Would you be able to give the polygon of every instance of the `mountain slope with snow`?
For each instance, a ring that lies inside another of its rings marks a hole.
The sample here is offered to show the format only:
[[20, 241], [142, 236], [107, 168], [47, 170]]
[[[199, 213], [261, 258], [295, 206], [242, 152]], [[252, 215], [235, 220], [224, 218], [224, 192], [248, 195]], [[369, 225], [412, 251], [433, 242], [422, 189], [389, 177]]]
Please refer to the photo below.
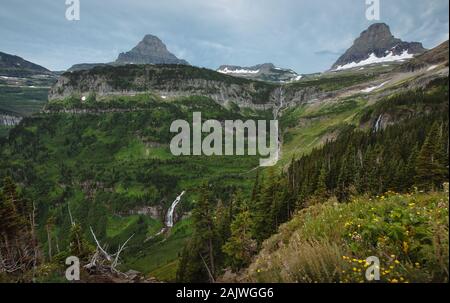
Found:
[[249, 79], [281, 83], [287, 82], [298, 81], [303, 77], [291, 69], [280, 68], [271, 63], [266, 63], [264, 64], [257, 65], [250, 67], [245, 67], [230, 65], [223, 65], [218, 68], [217, 72], [230, 75]]
[[355, 40], [353, 45], [333, 64], [332, 69], [337, 71], [359, 67], [367, 65], [407, 60], [412, 59], [415, 55], [420, 54], [426, 51], [422, 44], [417, 42], [405, 42], [400, 39], [394, 37], [391, 32], [389, 26], [383, 23], [378, 23], [372, 25], [366, 30], [361, 33], [360, 37]]

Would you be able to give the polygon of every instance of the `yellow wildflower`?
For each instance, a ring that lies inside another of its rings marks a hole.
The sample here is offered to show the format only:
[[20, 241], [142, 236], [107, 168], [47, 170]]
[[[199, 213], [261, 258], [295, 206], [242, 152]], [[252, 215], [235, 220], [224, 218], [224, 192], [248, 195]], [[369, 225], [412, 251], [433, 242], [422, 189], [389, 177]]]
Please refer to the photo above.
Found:
[[405, 241], [403, 241], [403, 251], [406, 255], [408, 253], [409, 247], [408, 243]]

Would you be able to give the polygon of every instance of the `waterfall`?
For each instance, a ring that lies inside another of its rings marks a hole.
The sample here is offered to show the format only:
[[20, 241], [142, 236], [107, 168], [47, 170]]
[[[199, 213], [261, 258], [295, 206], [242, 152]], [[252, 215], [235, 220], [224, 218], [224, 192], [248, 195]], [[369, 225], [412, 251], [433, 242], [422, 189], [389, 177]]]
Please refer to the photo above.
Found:
[[[259, 167], [268, 166], [274, 166], [278, 162], [281, 157], [282, 139], [282, 135], [278, 123], [276, 127], [277, 139], [277, 149], [271, 157], [262, 161], [264, 161], [262, 164], [260, 160], [260, 165], [248, 171], [247, 173], [255, 170], [259, 168]], [[275, 104], [274, 108], [273, 109], [273, 120], [277, 120], [284, 105], [284, 93], [283, 88], [279, 87], [275, 92], [275, 97], [277, 98], [278, 104]]]
[[165, 221], [166, 227], [170, 228], [173, 227], [174, 224], [173, 219], [173, 215], [176, 207], [179, 203], [181, 201], [181, 197], [184, 195], [185, 191], [183, 191], [173, 202], [167, 213], [166, 218], [166, 223]]
[[[279, 105], [274, 112], [274, 119], [277, 120], [282, 109], [284, 105], [284, 93], [283, 88], [280, 87], [279, 90], [279, 98], [278, 96], [279, 101]], [[281, 151], [282, 139], [281, 134], [279, 129], [277, 129], [278, 137], [278, 150], [277, 148], [275, 159], [276, 157], [276, 161], [275, 163], [279, 161], [281, 155]]]
[[382, 113], [378, 118], [374, 126], [374, 132], [378, 132], [380, 130], [381, 126]]

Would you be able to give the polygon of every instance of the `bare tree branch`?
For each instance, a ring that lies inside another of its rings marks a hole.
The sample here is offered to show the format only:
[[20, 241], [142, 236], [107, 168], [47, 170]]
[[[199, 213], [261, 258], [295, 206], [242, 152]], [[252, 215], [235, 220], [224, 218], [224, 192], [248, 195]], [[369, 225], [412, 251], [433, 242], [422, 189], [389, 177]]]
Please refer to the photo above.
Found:
[[201, 258], [203, 262], [204, 266], [205, 266], [209, 276], [211, 282], [214, 283], [215, 283], [215, 280], [206, 262], [201, 254], [199, 252], [199, 255]]
[[122, 252], [126, 245], [131, 239], [134, 235], [134, 234], [126, 240], [122, 246], [120, 246], [116, 254], [115, 259], [112, 265], [112, 268], [115, 268], [117, 266], [119, 259], [120, 253]]
[[112, 260], [111, 256], [104, 250], [97, 239], [97, 238], [91, 226], [90, 228], [91, 234], [92, 234], [95, 241], [99, 250], [102, 252], [107, 260], [110, 261]]
[[72, 227], [73, 225], [74, 227], [75, 223], [72, 216], [69, 203], [68, 204], [68, 208], [69, 216], [71, 223]]

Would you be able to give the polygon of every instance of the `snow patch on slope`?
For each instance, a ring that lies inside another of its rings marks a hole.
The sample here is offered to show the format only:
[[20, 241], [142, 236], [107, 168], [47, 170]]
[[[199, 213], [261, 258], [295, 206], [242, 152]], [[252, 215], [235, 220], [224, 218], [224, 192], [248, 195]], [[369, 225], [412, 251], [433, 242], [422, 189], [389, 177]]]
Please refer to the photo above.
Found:
[[359, 62], [353, 62], [343, 65], [336, 67], [335, 70], [336, 71], [344, 70], [367, 65], [389, 62], [401, 61], [411, 59], [415, 56], [407, 51], [409, 50], [405, 50], [402, 54], [398, 55], [394, 55], [392, 51], [387, 53], [387, 55], [383, 57], [377, 57], [374, 53], [370, 54], [369, 58], [366, 59]]
[[377, 86], [368, 87], [368, 88], [361, 90], [361, 92], [365, 93], [369, 93], [382, 87], [388, 83], [390, 82], [388, 81], [385, 82]]
[[431, 71], [437, 68], [439, 65], [432, 65], [434, 66], [430, 66], [427, 70], [427, 71]]
[[242, 69], [238, 69], [232, 70], [234, 69], [228, 69], [227, 67], [225, 68], [217, 71], [220, 73], [227, 74], [256, 74], [260, 72], [260, 70], [256, 70]]

